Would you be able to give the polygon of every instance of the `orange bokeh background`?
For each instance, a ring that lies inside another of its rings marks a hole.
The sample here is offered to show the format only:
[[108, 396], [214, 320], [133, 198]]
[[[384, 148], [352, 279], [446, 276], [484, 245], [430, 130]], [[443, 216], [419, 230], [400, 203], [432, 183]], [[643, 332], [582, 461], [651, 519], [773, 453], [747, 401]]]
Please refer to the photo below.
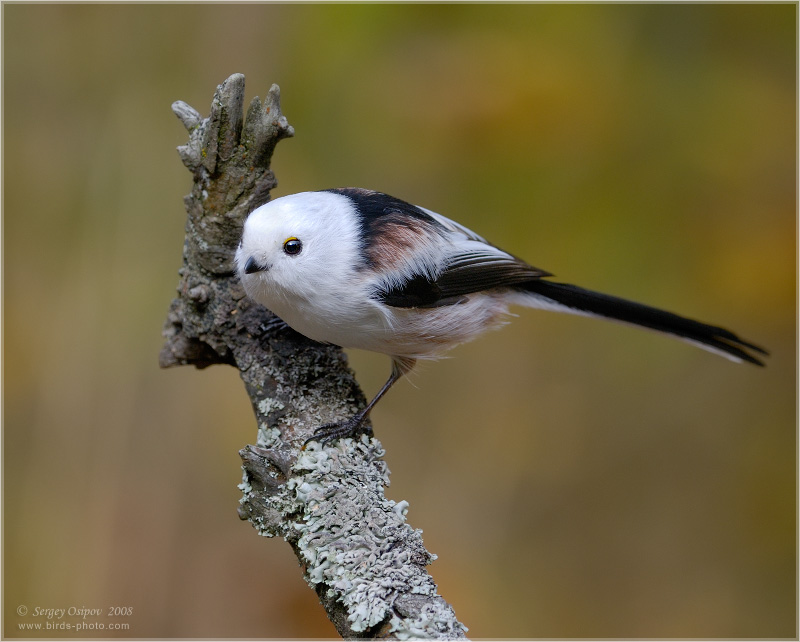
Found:
[[[411, 502], [408, 519], [439, 558], [430, 571], [472, 637], [792, 637], [796, 635], [796, 4], [682, 4], [337, 5], [226, 4], [4, 5], [4, 633], [6, 637], [323, 637], [336, 635], [283, 541], [262, 539], [237, 517], [240, 448], [256, 439], [250, 404], [233, 368], [158, 370], [159, 335], [177, 280], [185, 222], [182, 200], [192, 181], [174, 149], [187, 139], [169, 104], [181, 98], [206, 115], [215, 86], [235, 71], [247, 75], [247, 100], [278, 82], [295, 138], [280, 143], [273, 159], [279, 194], [348, 185], [380, 189], [450, 216], [561, 279], [724, 325], [773, 352], [765, 369], [735, 364], [675, 341], [620, 326], [532, 311], [396, 386], [372, 416], [393, 475], [388, 497]], [[82, 634], [21, 631], [19, 607], [131, 607], [130, 629]], [[390, 367], [385, 357], [354, 352], [350, 357], [367, 395], [378, 389]]]

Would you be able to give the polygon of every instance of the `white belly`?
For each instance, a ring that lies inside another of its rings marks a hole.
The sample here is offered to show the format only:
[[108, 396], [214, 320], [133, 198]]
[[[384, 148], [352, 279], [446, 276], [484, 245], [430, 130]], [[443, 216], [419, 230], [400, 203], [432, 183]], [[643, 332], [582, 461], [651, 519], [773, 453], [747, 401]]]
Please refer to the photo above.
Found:
[[483, 332], [503, 324], [508, 308], [501, 296], [483, 294], [469, 297], [457, 305], [428, 308], [393, 308], [368, 299], [366, 303], [357, 304], [342, 298], [335, 309], [323, 309], [315, 301], [304, 301], [295, 297], [290, 301], [276, 297], [266, 306], [296, 331], [314, 340], [348, 348], [363, 349], [393, 356], [420, 359], [435, 359], [454, 346], [471, 340]]

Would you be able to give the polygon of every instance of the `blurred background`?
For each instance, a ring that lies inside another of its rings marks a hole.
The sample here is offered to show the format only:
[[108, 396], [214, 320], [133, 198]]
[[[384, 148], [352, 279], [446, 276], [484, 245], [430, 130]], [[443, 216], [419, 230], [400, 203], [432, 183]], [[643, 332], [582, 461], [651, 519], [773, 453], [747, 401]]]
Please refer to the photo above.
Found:
[[[4, 637], [335, 637], [285, 542], [262, 539], [236, 515], [241, 447], [255, 440], [255, 425], [244, 389], [233, 368], [158, 370], [159, 335], [178, 279], [185, 220], [182, 200], [192, 183], [175, 150], [188, 136], [169, 108], [179, 98], [207, 115], [215, 87], [233, 72], [246, 74], [248, 101], [278, 82], [295, 138], [280, 142], [273, 159], [279, 194], [338, 186], [376, 188], [450, 216], [567, 282], [638, 300], [725, 326], [772, 351], [767, 368], [738, 365], [670, 339], [616, 325], [526, 310], [510, 326], [452, 352], [453, 358], [424, 366], [380, 403], [372, 417], [393, 475], [388, 497], [410, 502], [409, 520], [438, 558], [430, 572], [472, 637], [794, 637], [796, 633], [796, 4], [428, 5], [8, 4], [4, 5]], [[35, 608], [101, 608], [104, 630], [23, 632]], [[390, 362], [379, 355], [351, 353], [351, 361], [368, 396], [384, 382]], [[106, 617], [112, 607], [133, 608], [129, 617]]]

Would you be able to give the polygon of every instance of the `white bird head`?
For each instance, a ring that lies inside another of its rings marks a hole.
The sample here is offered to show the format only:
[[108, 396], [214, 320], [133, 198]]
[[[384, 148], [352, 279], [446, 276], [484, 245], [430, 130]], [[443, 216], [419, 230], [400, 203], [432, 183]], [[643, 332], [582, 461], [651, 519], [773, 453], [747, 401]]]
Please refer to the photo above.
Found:
[[236, 254], [236, 263], [239, 274], [248, 296], [274, 310], [280, 300], [301, 298], [310, 299], [323, 292], [333, 295], [350, 281], [356, 269], [354, 257], [360, 256], [358, 223], [353, 216], [349, 200], [339, 195], [326, 192], [305, 192], [276, 199], [254, 210], [245, 221], [242, 240]]

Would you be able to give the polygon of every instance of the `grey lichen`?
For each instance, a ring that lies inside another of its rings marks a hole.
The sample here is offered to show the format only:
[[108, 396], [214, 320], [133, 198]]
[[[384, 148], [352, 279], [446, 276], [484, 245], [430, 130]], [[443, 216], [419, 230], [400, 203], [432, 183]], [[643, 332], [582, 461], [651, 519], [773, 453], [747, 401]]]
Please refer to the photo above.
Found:
[[302, 510], [302, 519], [295, 523], [299, 534], [298, 547], [307, 564], [307, 577], [311, 584], [323, 583], [346, 604], [353, 631], [362, 631], [379, 623], [388, 615], [394, 597], [405, 592], [435, 594], [436, 587], [423, 568], [433, 560], [422, 544], [420, 531], [412, 530], [405, 522], [404, 516], [394, 509], [396, 503], [383, 497], [383, 486], [388, 484], [388, 468], [380, 458], [384, 453], [377, 441], [365, 438], [359, 441], [342, 440], [334, 447], [310, 448], [302, 453], [293, 467], [298, 474], [288, 482], [288, 490], [294, 493], [297, 510]]
[[[377, 628], [398, 639], [462, 639], [466, 630], [457, 620], [451, 607], [438, 595], [436, 586], [425, 567], [436, 558], [424, 548], [420, 530], [412, 529], [406, 522], [407, 502], [395, 502], [386, 498], [383, 491], [389, 482], [389, 471], [383, 459], [384, 451], [376, 439], [363, 436], [358, 440], [344, 439], [323, 448], [314, 443], [301, 452], [291, 467], [289, 476], [278, 492], [260, 494], [249, 478], [241, 487], [245, 492], [242, 505], [260, 501], [269, 514], [255, 520], [256, 527], [263, 535], [281, 535], [293, 545], [305, 568], [306, 581], [324, 598], [337, 601], [344, 606], [350, 628], [355, 634]], [[258, 448], [254, 451], [269, 463], [267, 474], [274, 483], [281, 477], [272, 451]]]
[[452, 610], [442, 597], [436, 596], [432, 599], [419, 600], [414, 596], [403, 595], [399, 597], [394, 604], [395, 615], [390, 619], [388, 632], [400, 640], [431, 639], [463, 639], [468, 629], [457, 621]]

